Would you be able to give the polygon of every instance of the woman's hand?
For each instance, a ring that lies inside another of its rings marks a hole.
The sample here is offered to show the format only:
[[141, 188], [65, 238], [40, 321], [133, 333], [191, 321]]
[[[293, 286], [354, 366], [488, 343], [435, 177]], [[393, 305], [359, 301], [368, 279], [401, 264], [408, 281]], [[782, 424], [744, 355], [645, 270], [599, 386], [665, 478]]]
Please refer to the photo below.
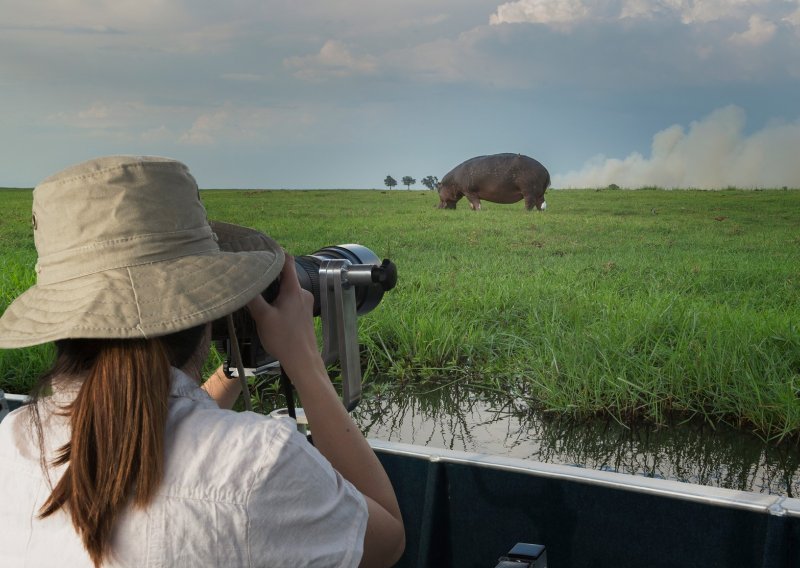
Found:
[[301, 288], [296, 272], [294, 258], [287, 254], [281, 275], [280, 291], [272, 304], [268, 304], [260, 294], [247, 304], [251, 316], [255, 321], [262, 346], [269, 354], [278, 359], [286, 372], [292, 379], [307, 376], [309, 368], [317, 371], [324, 368], [319, 351], [313, 321], [313, 307], [314, 299], [311, 293]]

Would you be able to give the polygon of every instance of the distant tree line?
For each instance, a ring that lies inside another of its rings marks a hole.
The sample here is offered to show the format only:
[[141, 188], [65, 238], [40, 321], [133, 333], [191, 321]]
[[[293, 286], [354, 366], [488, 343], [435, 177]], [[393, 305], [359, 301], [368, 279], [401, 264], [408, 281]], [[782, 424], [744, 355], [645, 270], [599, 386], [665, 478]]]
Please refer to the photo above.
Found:
[[[420, 182], [430, 190], [438, 189], [439, 180], [437, 176], [425, 176]], [[384, 180], [384, 183], [390, 190], [399, 184], [396, 179], [388, 174]], [[407, 189], [410, 190], [411, 185], [415, 184], [417, 180], [410, 176], [403, 176], [401, 179], [402, 184], [407, 186]]]

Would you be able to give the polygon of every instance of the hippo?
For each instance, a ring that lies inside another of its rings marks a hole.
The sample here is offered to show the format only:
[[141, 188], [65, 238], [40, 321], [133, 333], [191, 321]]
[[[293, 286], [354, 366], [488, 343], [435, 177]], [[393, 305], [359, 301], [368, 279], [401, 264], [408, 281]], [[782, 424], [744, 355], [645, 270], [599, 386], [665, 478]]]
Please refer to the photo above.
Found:
[[550, 176], [548, 170], [536, 160], [525, 155], [512, 153], [503, 153], [476, 157], [465, 161], [454, 168], [443, 177], [438, 188], [440, 201], [438, 209], [455, 209], [458, 201], [464, 196], [469, 200], [471, 210], [480, 210], [480, 198], [496, 203], [511, 204], [524, 199], [526, 210], [530, 211], [535, 206], [537, 210], [543, 210], [547, 207], [543, 196], [550, 183]]

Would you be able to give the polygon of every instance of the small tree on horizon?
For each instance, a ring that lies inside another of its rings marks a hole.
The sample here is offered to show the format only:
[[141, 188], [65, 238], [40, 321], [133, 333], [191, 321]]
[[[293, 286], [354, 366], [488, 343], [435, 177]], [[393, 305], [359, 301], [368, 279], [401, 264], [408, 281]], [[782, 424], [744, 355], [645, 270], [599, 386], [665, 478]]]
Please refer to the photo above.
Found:
[[416, 180], [410, 176], [404, 176], [402, 179], [402, 183], [407, 186], [407, 189], [410, 190], [410, 186], [415, 183], [416, 183]]
[[421, 182], [424, 186], [428, 187], [429, 190], [433, 190], [437, 187], [439, 182], [438, 177], [429, 175], [422, 179]]
[[397, 185], [397, 181], [390, 175], [387, 175], [384, 181], [384, 183], [390, 190]]

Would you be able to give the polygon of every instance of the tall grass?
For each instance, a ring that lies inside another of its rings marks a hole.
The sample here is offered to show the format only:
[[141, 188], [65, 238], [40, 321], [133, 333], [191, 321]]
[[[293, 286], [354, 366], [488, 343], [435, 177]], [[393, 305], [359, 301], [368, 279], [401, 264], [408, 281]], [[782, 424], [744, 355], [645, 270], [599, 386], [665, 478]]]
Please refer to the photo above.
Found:
[[[308, 254], [325, 245], [358, 242], [398, 265], [400, 282], [375, 310], [359, 320], [367, 380], [406, 384], [458, 382], [523, 397], [543, 409], [579, 415], [610, 413], [621, 421], [642, 418], [662, 423], [673, 412], [704, 415], [712, 422], [723, 420], [778, 439], [800, 433], [800, 191], [550, 191], [546, 213], [525, 212], [522, 206], [484, 203], [482, 212], [471, 212], [463, 202], [456, 211], [435, 210], [435, 192], [389, 191], [204, 191], [202, 196], [211, 217], [263, 229], [293, 254]], [[29, 228], [30, 192], [4, 191], [0, 193], [4, 214], [0, 220], [0, 309], [31, 282], [34, 254]], [[17, 391], [40, 371], [45, 351], [0, 352], [0, 388]]]

